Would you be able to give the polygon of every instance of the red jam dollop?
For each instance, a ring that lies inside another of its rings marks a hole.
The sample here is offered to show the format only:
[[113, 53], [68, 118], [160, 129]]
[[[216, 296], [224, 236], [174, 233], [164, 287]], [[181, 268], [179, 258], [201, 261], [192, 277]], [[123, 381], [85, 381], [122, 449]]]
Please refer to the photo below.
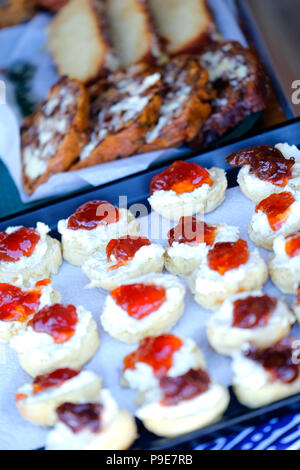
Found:
[[119, 212], [117, 208], [108, 202], [106, 201], [95, 200], [86, 203], [79, 207], [74, 214], [69, 217], [68, 224], [68, 228], [72, 230], [76, 230], [80, 229], [87, 230], [91, 230], [95, 229], [99, 225], [108, 225], [112, 223], [118, 222], [119, 218]]
[[229, 270], [235, 269], [244, 264], [246, 264], [249, 259], [250, 253], [249, 255], [248, 245], [246, 241], [240, 239], [235, 242], [228, 242], [216, 243], [214, 247], [210, 250], [207, 257], [209, 268], [213, 270], [218, 272], [220, 275], [224, 275]]
[[67, 368], [58, 369], [48, 374], [40, 375], [35, 378], [33, 384], [33, 393], [36, 394], [48, 389], [52, 387], [58, 387], [67, 381], [77, 376], [80, 372]]
[[284, 187], [292, 177], [292, 169], [295, 163], [295, 158], [286, 159], [280, 151], [272, 146], [264, 145], [262, 146], [252, 147], [233, 154], [226, 158], [227, 163], [235, 167], [239, 166], [250, 165], [250, 173], [252, 173], [260, 179], [281, 187]]
[[185, 374], [181, 376], [175, 377], [171, 377], [165, 376], [160, 379], [160, 386], [164, 394], [161, 404], [165, 406], [172, 406], [176, 405], [182, 401], [189, 400], [199, 395], [204, 393], [208, 390], [210, 383], [210, 379], [208, 375], [205, 371], [201, 369], [195, 370], [191, 369], [190, 371]]
[[65, 403], [60, 405], [56, 410], [59, 420], [72, 430], [73, 433], [76, 434], [84, 430], [94, 433], [100, 432], [101, 428], [101, 414], [103, 410], [103, 405], [95, 403], [74, 404], [72, 403]]
[[249, 329], [257, 327], [263, 327], [268, 325], [269, 319], [272, 313], [275, 309], [277, 305], [277, 299], [270, 297], [267, 294], [262, 296], [250, 296], [243, 299], [239, 299], [234, 302], [233, 309], [233, 321], [232, 326], [238, 328]]
[[41, 291], [39, 288], [26, 291], [24, 291], [20, 288], [10, 284], [4, 283], [0, 283], [0, 321], [5, 321], [7, 322], [12, 321], [25, 322], [29, 316], [37, 312], [40, 304]]
[[107, 260], [109, 263], [113, 256], [117, 261], [117, 263], [107, 269], [111, 270], [115, 269], [126, 264], [132, 260], [138, 250], [143, 246], [148, 246], [152, 244], [149, 239], [145, 237], [139, 237], [125, 236], [118, 239], [111, 239], [106, 248]]
[[291, 206], [295, 201], [295, 199], [291, 193], [287, 192], [277, 194], [273, 194], [259, 203], [256, 208], [256, 213], [260, 210], [265, 213], [268, 219], [270, 226], [273, 231], [278, 231], [287, 220], [289, 216]]
[[212, 246], [215, 240], [216, 231], [216, 227], [207, 225], [206, 223], [194, 217], [187, 216], [189, 217], [182, 217], [179, 222], [179, 224], [169, 231], [168, 236], [168, 240], [170, 247], [175, 242], [182, 244], [183, 243], [192, 245], [196, 245], [201, 243], [205, 243], [207, 245]]
[[166, 300], [166, 290], [163, 286], [159, 286], [154, 284], [149, 284], [137, 283], [133, 284], [123, 285], [113, 290], [110, 294], [118, 305], [119, 306], [128, 313], [128, 315], [138, 320], [142, 319], [160, 308]]
[[66, 342], [74, 335], [78, 318], [76, 308], [72, 305], [55, 304], [55, 305], [45, 307], [37, 313], [29, 323], [29, 324], [36, 332], [49, 334], [54, 339], [55, 343], [60, 344]]
[[140, 362], [145, 363], [152, 367], [154, 374], [157, 378], [161, 378], [167, 374], [173, 363], [173, 354], [180, 349], [183, 344], [182, 339], [170, 334], [166, 334], [156, 337], [149, 337], [142, 340], [139, 345], [138, 349], [125, 357], [124, 362], [124, 370], [129, 369], [135, 369], [136, 363]]
[[285, 250], [287, 255], [292, 258], [300, 255], [300, 231], [297, 232], [287, 237], [286, 238]]
[[268, 372], [270, 374], [273, 381], [279, 380], [281, 382], [290, 384], [298, 379], [300, 372], [300, 365], [294, 363], [293, 358], [294, 348], [293, 350], [292, 344], [293, 340], [289, 337], [284, 339], [273, 346], [269, 348], [261, 350], [257, 349], [254, 345], [251, 345], [248, 350], [244, 352], [245, 357], [260, 363]]
[[5, 232], [0, 232], [0, 262], [15, 262], [19, 260], [23, 257], [30, 257], [40, 239], [40, 235], [36, 230], [24, 227], [22, 227], [9, 234]]
[[208, 171], [199, 165], [182, 161], [175, 161], [170, 167], [159, 174], [152, 179], [150, 189], [151, 195], [155, 192], [161, 190], [165, 191], [172, 190], [177, 194], [181, 194], [191, 192], [205, 184], [212, 186], [213, 182]]

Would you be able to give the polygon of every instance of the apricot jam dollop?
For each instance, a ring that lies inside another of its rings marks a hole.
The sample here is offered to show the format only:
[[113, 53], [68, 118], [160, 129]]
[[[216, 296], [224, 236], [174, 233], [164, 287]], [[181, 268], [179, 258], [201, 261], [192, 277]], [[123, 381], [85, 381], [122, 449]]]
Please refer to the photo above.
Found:
[[243, 353], [248, 358], [261, 364], [268, 372], [270, 374], [273, 381], [279, 380], [281, 382], [290, 384], [298, 379], [300, 372], [300, 364], [296, 364], [293, 360], [293, 355], [296, 350], [292, 347], [293, 339], [290, 337], [282, 340], [275, 345], [269, 348], [261, 350], [257, 349], [255, 346], [251, 345], [248, 350]]
[[209, 251], [207, 258], [209, 268], [213, 270], [218, 272], [220, 275], [224, 275], [227, 271], [238, 268], [240, 266], [247, 263], [250, 255], [247, 242], [241, 239], [240, 239], [235, 242], [226, 242], [216, 243], [214, 247]]
[[267, 295], [261, 296], [250, 296], [246, 298], [236, 300], [233, 305], [233, 319], [232, 326], [238, 328], [249, 329], [257, 327], [263, 327], [268, 325], [269, 319], [272, 313], [275, 309], [277, 305], [277, 299], [271, 297]]
[[84, 204], [77, 209], [75, 213], [70, 216], [68, 222], [68, 228], [72, 230], [77, 230], [81, 229], [86, 230], [91, 230], [95, 229], [99, 225], [108, 225], [112, 223], [118, 222], [119, 218], [119, 213], [118, 209], [107, 201], [93, 200], [95, 201], [90, 201]]
[[125, 357], [124, 362], [124, 370], [129, 369], [135, 369], [136, 363], [140, 362], [145, 363], [152, 367], [154, 375], [158, 378], [164, 377], [172, 366], [174, 353], [182, 347], [183, 343], [181, 339], [171, 334], [164, 334], [157, 337], [149, 337], [142, 340], [139, 345], [138, 349]]
[[29, 316], [37, 312], [40, 304], [41, 290], [38, 288], [26, 291], [24, 291], [20, 288], [10, 284], [4, 283], [0, 283], [0, 321], [5, 321], [7, 322], [12, 321], [25, 322]]
[[170, 167], [159, 174], [152, 179], [150, 189], [151, 195], [155, 192], [161, 190], [165, 191], [172, 190], [179, 195], [185, 193], [191, 192], [205, 184], [212, 186], [214, 183], [210, 176], [209, 172], [204, 168], [199, 165], [182, 161], [175, 161]]
[[107, 261], [110, 262], [113, 257], [117, 262], [113, 266], [109, 267], [109, 270], [115, 269], [126, 264], [131, 261], [138, 250], [143, 246], [148, 246], [152, 244], [149, 239], [145, 237], [124, 236], [117, 239], [111, 239], [106, 248]]
[[188, 216], [186, 217], [182, 217], [177, 225], [172, 229], [168, 233], [168, 242], [171, 247], [175, 241], [180, 244], [184, 243], [192, 245], [196, 245], [201, 243], [205, 243], [207, 245], [212, 246], [215, 240], [216, 232], [216, 227], [207, 225], [206, 223], [200, 220], [195, 217]]
[[103, 405], [95, 403], [74, 404], [72, 403], [65, 403], [60, 405], [56, 410], [59, 420], [72, 430], [73, 433], [76, 434], [84, 430], [88, 431], [92, 433], [98, 433], [101, 429], [101, 414], [103, 410]]
[[295, 163], [295, 158], [286, 159], [280, 151], [280, 150], [272, 146], [265, 145], [261, 146], [253, 147], [232, 154], [225, 160], [232, 166], [239, 166], [250, 165], [250, 173], [252, 173], [260, 179], [281, 187], [284, 187], [292, 177], [292, 169]]
[[300, 255], [300, 231], [297, 231], [297, 232], [293, 234], [286, 237], [285, 250], [288, 256], [292, 258]]
[[63, 369], [58, 369], [48, 374], [40, 375], [35, 378], [33, 384], [33, 393], [36, 394], [48, 389], [52, 387], [58, 387], [67, 381], [77, 376], [80, 372], [67, 368], [61, 368]]
[[5, 232], [0, 232], [0, 262], [15, 262], [19, 260], [23, 257], [30, 257], [40, 239], [39, 233], [35, 229], [25, 228], [27, 227], [22, 227], [9, 234]]
[[176, 377], [171, 377], [165, 376], [160, 379], [160, 386], [163, 392], [164, 396], [161, 402], [162, 405], [167, 406], [174, 406], [185, 400], [189, 400], [199, 395], [204, 393], [208, 390], [210, 383], [210, 379], [207, 373], [203, 369], [194, 370], [192, 369], [183, 375]]
[[256, 214], [259, 210], [266, 214], [271, 228], [274, 232], [275, 231], [279, 230], [289, 217], [291, 205], [295, 202], [295, 198], [293, 196], [290, 192], [284, 192], [277, 194], [273, 194], [267, 198], [261, 201], [256, 207]]
[[71, 305], [54, 304], [54, 305], [45, 307], [37, 313], [29, 323], [33, 330], [40, 333], [45, 333], [51, 336], [56, 343], [59, 344], [66, 342], [74, 335], [78, 319], [78, 318], [75, 306]]
[[117, 304], [119, 306], [128, 313], [128, 315], [138, 320], [142, 319], [160, 308], [166, 300], [166, 290], [164, 287], [153, 284], [136, 283], [134, 284], [123, 285], [113, 290], [110, 294]]

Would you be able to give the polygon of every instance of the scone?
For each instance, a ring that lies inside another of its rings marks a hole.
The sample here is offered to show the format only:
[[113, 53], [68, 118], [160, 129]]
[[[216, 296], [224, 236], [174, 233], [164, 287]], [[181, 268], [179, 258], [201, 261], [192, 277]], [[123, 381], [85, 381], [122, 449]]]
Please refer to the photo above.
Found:
[[99, 344], [99, 339], [96, 322], [93, 320], [92, 315], [80, 306], [76, 308], [72, 305], [55, 304], [49, 307], [45, 307], [37, 313], [24, 329], [10, 341], [10, 346], [16, 350], [21, 367], [30, 375], [34, 377], [38, 375], [45, 374], [55, 369], [66, 368], [79, 369], [94, 355], [98, 348]]
[[208, 90], [208, 72], [200, 66], [199, 62], [196, 56], [190, 55], [176, 57], [166, 63], [162, 70], [162, 79], [164, 86], [163, 99], [159, 117], [154, 127], [147, 132], [145, 139], [145, 144], [139, 148], [139, 153], [145, 153], [165, 148], [178, 147], [185, 142], [190, 142], [197, 134], [210, 114], [211, 110], [210, 101], [213, 97]]
[[33, 279], [41, 279], [49, 277], [57, 273], [62, 262], [61, 246], [59, 242], [48, 235], [50, 228], [39, 221], [35, 229], [24, 227], [8, 227], [5, 232], [0, 232], [0, 281], [5, 282], [12, 282], [17, 278], [21, 277], [24, 282]]
[[99, 392], [98, 399], [88, 402], [84, 400], [83, 403], [75, 404], [66, 402], [60, 405], [56, 410], [58, 422], [48, 435], [46, 443], [46, 450], [124, 450], [130, 447], [137, 436], [137, 429], [134, 419], [128, 411], [120, 409], [108, 390], [104, 389]]
[[274, 346], [267, 349], [258, 349], [250, 344], [246, 344], [242, 352], [235, 353], [233, 363], [233, 383], [234, 391], [239, 401], [244, 405], [250, 408], [257, 408], [285, 398], [300, 392], [300, 366], [297, 357], [296, 341], [291, 337], [287, 337]]
[[92, 95], [91, 105], [92, 131], [87, 143], [80, 153], [78, 159], [70, 170], [76, 170], [134, 155], [144, 142], [146, 133], [151, 130], [158, 120], [162, 99], [160, 94], [162, 86], [160, 70], [140, 64], [132, 66], [123, 71], [115, 73], [108, 77], [107, 83], [103, 86], [103, 81], [100, 82], [100, 92], [96, 93], [97, 86], [95, 85]]
[[63, 256], [65, 260], [74, 265], [80, 266], [96, 251], [105, 249], [106, 245], [112, 238], [127, 235], [138, 235], [139, 231], [139, 224], [130, 211], [123, 208], [119, 209], [108, 202], [95, 200], [87, 202], [78, 208], [68, 219], [58, 221], [58, 231], [62, 237]]
[[165, 267], [170, 273], [184, 277], [190, 275], [194, 270], [198, 268], [202, 260], [207, 254], [209, 250], [215, 243], [229, 241], [234, 238], [238, 238], [239, 232], [239, 228], [226, 225], [214, 225], [208, 224], [194, 217], [182, 217], [177, 225], [169, 231], [168, 236], [169, 247], [167, 247], [165, 255]]
[[58, 12], [51, 22], [48, 28], [48, 48], [52, 55], [60, 75], [73, 77], [84, 82], [89, 82], [101, 75], [118, 68], [119, 63], [112, 49], [108, 36], [108, 31], [105, 13], [105, 2], [96, 0], [69, 0]]
[[48, 374], [37, 376], [32, 383], [27, 383], [19, 388], [16, 395], [16, 405], [23, 418], [34, 424], [42, 426], [53, 426], [57, 420], [56, 408], [62, 404], [67, 402], [76, 403], [97, 399], [101, 388], [101, 378], [91, 371], [86, 370], [78, 371], [66, 368], [64, 369], [58, 369]]
[[[227, 163], [234, 167], [242, 167], [238, 175], [238, 182], [241, 190], [246, 197], [257, 203], [275, 193], [279, 193], [284, 192], [287, 186], [295, 190], [300, 190], [300, 152], [296, 146], [291, 146], [288, 144], [277, 144], [276, 147], [265, 145], [249, 148], [232, 154], [226, 158]], [[290, 156], [295, 154], [295, 158]]]
[[161, 273], [164, 265], [164, 248], [157, 244], [151, 243], [149, 239], [145, 237], [125, 236], [120, 238], [110, 240], [104, 251], [98, 251], [86, 260], [82, 267], [83, 271], [91, 281], [87, 288], [100, 287], [109, 290], [114, 289], [127, 280], [136, 278], [151, 273]]
[[215, 91], [216, 95], [211, 104], [212, 108], [212, 113], [208, 118], [197, 136], [191, 144], [197, 150], [203, 146], [211, 144], [231, 129], [237, 126], [244, 118], [253, 113], [263, 110], [266, 106], [269, 94], [268, 80], [258, 57], [258, 56], [249, 49], [244, 48], [241, 44], [235, 41], [216, 41], [204, 49], [203, 53], [199, 58], [201, 66], [209, 72], [209, 83]]
[[249, 235], [251, 239], [255, 244], [268, 250], [272, 250], [273, 245], [275, 238], [293, 233], [300, 230], [300, 193], [293, 193], [290, 191], [284, 191], [284, 192], [277, 194], [276, 193], [263, 200], [257, 205], [249, 225]]
[[299, 324], [300, 324], [300, 284], [299, 284], [297, 289], [297, 293], [294, 300], [293, 307], [294, 312], [296, 316], [296, 318]]
[[205, 360], [203, 355], [193, 340], [189, 338], [180, 338], [171, 334], [164, 334], [159, 336], [146, 338], [140, 342], [138, 348], [125, 357], [123, 363], [124, 364], [121, 381], [121, 385], [137, 391], [136, 405], [157, 401], [160, 397], [159, 380], [163, 377], [175, 377], [183, 375], [192, 369], [205, 368]]
[[273, 345], [288, 335], [295, 320], [294, 316], [283, 299], [274, 298], [259, 291], [241, 293], [226, 299], [218, 311], [213, 314], [208, 320], [206, 328], [208, 340], [213, 348], [220, 354], [229, 355], [242, 349], [244, 343], [250, 342], [258, 348], [267, 348]]
[[260, 290], [268, 278], [268, 270], [264, 261], [257, 250], [249, 251], [247, 242], [241, 239], [229, 242], [216, 243], [209, 251], [206, 257], [198, 268], [188, 279], [188, 283], [196, 301], [203, 307], [210, 310], [217, 310], [226, 298], [234, 294], [244, 291]]
[[90, 123], [89, 117], [90, 109], [88, 93], [85, 88], [79, 81], [67, 78], [63, 78], [51, 88], [46, 99], [35, 113], [24, 120], [21, 132], [22, 158], [22, 176], [24, 187], [28, 194], [32, 194], [38, 186], [48, 181], [51, 175], [68, 170], [77, 157], [87, 140], [87, 133]]
[[184, 302], [185, 288], [176, 277], [169, 275], [148, 275], [122, 285], [110, 292], [106, 299], [101, 316], [101, 322], [104, 329], [113, 337], [129, 344], [136, 343], [142, 339], [149, 336], [156, 336], [169, 331], [173, 328], [183, 314], [184, 310]]
[[182, 375], [174, 377], [161, 377], [160, 382], [161, 397], [157, 401], [145, 404], [137, 410], [136, 415], [143, 423], [148, 430], [163, 437], [173, 437], [196, 430], [209, 425], [219, 420], [229, 405], [229, 394], [227, 388], [211, 380], [208, 374], [200, 368], [195, 370], [193, 369]]
[[202, 212], [207, 213], [212, 211], [224, 201], [227, 185], [227, 180], [224, 170], [217, 168], [206, 169], [197, 164], [183, 161], [176, 161], [167, 169], [157, 175], [152, 179], [150, 191], [151, 195], [148, 200], [153, 210], [167, 219], [178, 221], [184, 216], [191, 216]]
[[21, 278], [18, 278], [13, 284], [5, 283], [0, 283], [0, 342], [9, 342], [11, 338], [17, 334], [23, 329], [36, 313], [44, 307], [50, 305], [60, 302], [61, 296], [52, 286], [50, 279], [46, 279], [36, 282], [34, 281], [28, 282], [25, 287]]
[[273, 247], [274, 254], [271, 254], [269, 268], [271, 278], [274, 284], [283, 292], [287, 294], [296, 294], [298, 286], [300, 282], [300, 231], [286, 236], [281, 235], [274, 240]]

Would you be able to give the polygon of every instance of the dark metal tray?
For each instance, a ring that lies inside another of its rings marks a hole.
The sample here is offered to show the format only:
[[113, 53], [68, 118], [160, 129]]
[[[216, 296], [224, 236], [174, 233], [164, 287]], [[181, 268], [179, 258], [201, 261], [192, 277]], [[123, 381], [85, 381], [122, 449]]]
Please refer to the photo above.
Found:
[[[37, 221], [42, 221], [51, 227], [53, 236], [58, 237], [56, 230], [57, 220], [68, 217], [80, 204], [92, 199], [102, 199], [107, 200], [117, 205], [119, 196], [128, 196], [128, 206], [137, 203], [148, 203], [150, 181], [159, 169], [155, 168], [140, 173], [134, 176], [122, 179], [97, 189], [87, 190], [76, 196], [70, 196], [58, 202], [44, 205], [37, 209], [24, 211], [16, 217], [7, 217], [2, 219], [0, 223], [0, 231], [5, 230], [8, 225], [17, 225], [34, 226]], [[213, 425], [191, 433], [172, 439], [161, 438], [149, 432], [139, 423], [139, 438], [135, 443], [132, 449], [163, 449], [172, 448], [194, 439], [207, 437], [213, 433], [224, 431], [238, 424], [296, 403], [300, 403], [300, 394], [259, 409], [251, 410], [239, 404], [231, 391], [231, 401], [229, 407], [221, 421]], [[201, 155], [188, 158], [187, 161], [192, 161], [207, 167], [218, 166], [226, 169], [230, 187], [236, 186], [237, 170], [229, 168], [225, 161], [225, 157], [231, 153], [250, 146], [267, 144], [274, 145], [279, 142], [286, 142], [300, 146], [300, 118], [282, 126], [278, 126], [270, 130], [211, 151]], [[160, 171], [166, 167], [159, 167]]]

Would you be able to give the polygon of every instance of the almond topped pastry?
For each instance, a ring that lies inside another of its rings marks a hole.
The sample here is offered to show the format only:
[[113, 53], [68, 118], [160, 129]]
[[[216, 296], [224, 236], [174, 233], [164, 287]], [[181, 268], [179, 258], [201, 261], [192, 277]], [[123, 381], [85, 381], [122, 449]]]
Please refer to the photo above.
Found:
[[191, 145], [197, 149], [204, 144], [210, 144], [218, 138], [234, 127], [247, 116], [252, 113], [263, 110], [265, 107], [268, 96], [268, 86], [267, 79], [261, 64], [258, 59], [250, 50], [245, 48], [237, 42], [233, 41], [227, 41], [223, 42], [216, 42], [206, 48], [205, 52], [200, 56], [200, 63], [204, 69], [208, 70], [210, 82], [216, 92], [216, 96], [212, 103], [212, 113]]
[[190, 55], [183, 55], [174, 58], [167, 63], [162, 70], [162, 79], [164, 86], [163, 100], [158, 121], [154, 127], [148, 131], [146, 135], [145, 144], [139, 149], [139, 153], [143, 153], [170, 147], [177, 147], [185, 142], [189, 142], [196, 137], [211, 112], [211, 107], [209, 103], [214, 96], [210, 91], [208, 84], [208, 72], [201, 66], [197, 57]]
[[22, 176], [24, 186], [28, 194], [32, 194], [38, 186], [47, 181], [52, 175], [69, 169], [86, 142], [87, 138], [86, 132], [89, 126], [89, 100], [87, 92], [82, 84], [74, 79], [63, 78], [51, 88], [46, 99], [35, 113], [25, 119], [21, 133], [22, 155]]
[[156, 69], [142, 65], [129, 67], [125, 72], [117, 72], [109, 77], [108, 86], [101, 89], [99, 96], [94, 91], [91, 105], [93, 129], [88, 142], [80, 153], [78, 162], [70, 169], [75, 170], [114, 160], [132, 155], [140, 148], [144, 141], [146, 133], [153, 128], [158, 119], [162, 100], [160, 94], [162, 86], [161, 79], [161, 73]]

